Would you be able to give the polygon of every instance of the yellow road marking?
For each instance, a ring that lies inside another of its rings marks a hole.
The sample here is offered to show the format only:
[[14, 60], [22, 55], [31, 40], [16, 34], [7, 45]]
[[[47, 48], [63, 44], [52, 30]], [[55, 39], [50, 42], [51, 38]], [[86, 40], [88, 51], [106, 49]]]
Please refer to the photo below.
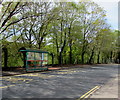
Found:
[[85, 98], [87, 98], [97, 90], [101, 87], [99, 85], [98, 88], [97, 88], [87, 95]]
[[99, 86], [96, 86], [89, 91], [80, 97], [81, 98], [85, 97], [85, 96], [97, 88]]
[[[32, 73], [34, 74], [29, 74], [17, 75], [18, 76], [28, 76], [33, 77], [31, 76], [35, 77], [46, 78], [54, 77], [56, 75], [49, 75], [37, 73]], [[32, 79], [27, 79], [23, 78], [24, 81], [24, 79], [26, 80], [30, 80]], [[22, 79], [22, 78], [16, 78], [18, 79]]]
[[39, 73], [34, 73], [32, 74], [30, 73], [28, 74], [16, 75], [13, 76], [29, 76], [38, 77], [42, 77], [40, 78], [44, 77], [42, 78], [47, 77], [53, 77], [55, 75], [46, 75]]
[[90, 90], [79, 98], [76, 100], [82, 100], [80, 99], [85, 100], [83, 99], [88, 97], [98, 89], [100, 88], [100, 86], [96, 86]]
[[32, 73], [28, 73], [26, 74], [14, 75], [15, 76], [26, 76]]
[[[63, 73], [62, 72], [57, 72], [61, 74], [73, 73], [72, 72], [80, 72], [80, 71], [75, 71], [73, 69], [68, 69], [68, 70], [60, 70], [60, 71], [63, 71]], [[33, 73], [32, 75], [31, 73], [21, 74], [20, 75], [14, 75], [14, 76], [37, 76], [37, 75], [33, 75], [37, 73]], [[2, 77], [0, 77], [0, 78], [8, 78], [9, 76], [2, 76]], [[41, 72], [39, 74], [41, 74], [46, 72]], [[51, 72], [51, 71], [48, 71]], [[38, 73], [37, 74], [38, 74]]]
[[[37, 77], [46, 78], [55, 77], [57, 75], [45, 75], [41, 73], [45, 73], [46, 72], [42, 72], [38, 73], [32, 73], [34, 74], [29, 73], [17, 75], [11, 76], [0, 77], [2, 79], [0, 80], [5, 79], [9, 81], [9, 80], [13, 81], [12, 80], [16, 81], [23, 80], [30, 80], [28, 79], [24, 79], [18, 78], [16, 79], [12, 77], [17, 76], [32, 76]], [[58, 74], [71, 74], [77, 72], [82, 72], [80, 71], [76, 71], [72, 69], [68, 69], [70, 70], [59, 70], [64, 72], [55, 72]]]
[[59, 70], [62, 71], [69, 71], [67, 70]]
[[28, 82], [27, 82], [25, 83], [30, 83]]
[[30, 81], [34, 79], [32, 79], [20, 78], [15, 78], [11, 77], [7, 79], [4, 80], [11, 81], [22, 81], [29, 80]]
[[7, 88], [12, 86], [16, 86], [14, 85], [10, 85], [8, 86], [4, 86], [0, 87], [1, 88]]
[[16, 77], [18, 78], [12, 77], [5, 77], [1, 80], [10, 81], [13, 83], [19, 83], [28, 81], [32, 81], [33, 79], [24, 78], [20, 78]]
[[82, 72], [80, 71], [68, 70], [67, 71], [59, 72], [56, 73], [59, 74], [71, 74], [77, 72]]
[[[14, 75], [15, 76], [29, 76], [37, 73], [30, 74], [32, 73], [28, 73], [24, 74]], [[38, 72], [37, 74], [46, 73], [44, 72]], [[47, 71], [50, 72], [52, 71]]]

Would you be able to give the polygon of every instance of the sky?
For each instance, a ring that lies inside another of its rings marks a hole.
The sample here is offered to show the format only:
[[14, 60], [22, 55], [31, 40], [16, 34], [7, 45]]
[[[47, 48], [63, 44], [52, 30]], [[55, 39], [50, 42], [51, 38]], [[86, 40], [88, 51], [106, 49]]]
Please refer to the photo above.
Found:
[[107, 23], [111, 25], [111, 29], [116, 30], [118, 29], [118, 4], [119, 0], [103, 0], [105, 1], [101, 0], [93, 0], [94, 2], [100, 5], [100, 7], [104, 7], [103, 8], [106, 12], [107, 17], [106, 15], [107, 21]]

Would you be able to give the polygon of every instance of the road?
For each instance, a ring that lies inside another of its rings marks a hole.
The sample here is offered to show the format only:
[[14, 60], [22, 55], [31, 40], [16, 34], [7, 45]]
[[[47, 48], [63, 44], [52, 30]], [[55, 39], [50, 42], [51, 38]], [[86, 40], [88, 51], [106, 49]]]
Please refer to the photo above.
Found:
[[72, 98], [72, 100], [76, 100], [76, 99], [81, 97], [82, 96], [90, 90], [97, 86], [102, 86], [110, 80], [118, 75], [118, 65], [91, 65], [91, 66], [83, 68], [75, 68], [65, 69], [53, 71], [41, 72], [35, 73], [31, 73], [13, 76], [7, 76], [0, 79], [1, 82], [2, 80], [2, 86], [0, 87], [2, 90], [2, 98], [43, 98]]

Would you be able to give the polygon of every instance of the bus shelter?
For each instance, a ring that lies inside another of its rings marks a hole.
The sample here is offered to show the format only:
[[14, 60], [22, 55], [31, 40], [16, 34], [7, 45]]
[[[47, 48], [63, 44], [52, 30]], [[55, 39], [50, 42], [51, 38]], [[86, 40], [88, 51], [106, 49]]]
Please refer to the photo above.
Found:
[[48, 65], [48, 52], [47, 51], [43, 51], [39, 50], [29, 49], [23, 47], [19, 49], [19, 52], [23, 53], [24, 61], [24, 67], [26, 70], [27, 71], [37, 71], [35, 70], [39, 71], [44, 70], [48, 70], [47, 63]]

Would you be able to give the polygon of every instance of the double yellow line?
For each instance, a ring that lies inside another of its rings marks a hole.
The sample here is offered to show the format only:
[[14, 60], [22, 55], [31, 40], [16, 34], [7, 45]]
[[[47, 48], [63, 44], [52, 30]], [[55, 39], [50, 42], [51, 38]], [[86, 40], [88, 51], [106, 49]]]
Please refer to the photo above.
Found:
[[1, 88], [7, 88], [12, 86], [16, 86], [14, 85], [10, 85], [8, 86], [4, 86], [0, 87]]
[[83, 99], [87, 98], [97, 90], [101, 87], [100, 86], [96, 86], [89, 91], [83, 95], [79, 98], [76, 100], [85, 100]]

